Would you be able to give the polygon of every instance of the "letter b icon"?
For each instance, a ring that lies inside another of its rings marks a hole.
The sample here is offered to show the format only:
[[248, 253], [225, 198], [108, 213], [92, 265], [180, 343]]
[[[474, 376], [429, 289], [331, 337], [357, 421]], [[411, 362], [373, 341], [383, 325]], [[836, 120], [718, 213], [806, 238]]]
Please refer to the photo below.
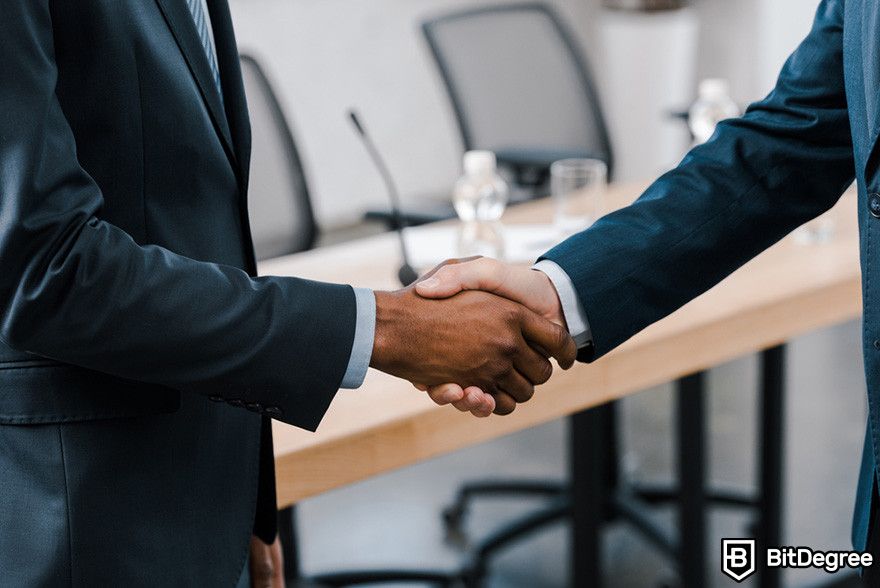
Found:
[[730, 551], [729, 558], [730, 566], [734, 568], [743, 568], [749, 566], [748, 551], [746, 547], [732, 547]]
[[755, 539], [722, 539], [722, 571], [731, 578], [738, 582], [742, 581], [754, 573], [756, 569], [755, 556]]

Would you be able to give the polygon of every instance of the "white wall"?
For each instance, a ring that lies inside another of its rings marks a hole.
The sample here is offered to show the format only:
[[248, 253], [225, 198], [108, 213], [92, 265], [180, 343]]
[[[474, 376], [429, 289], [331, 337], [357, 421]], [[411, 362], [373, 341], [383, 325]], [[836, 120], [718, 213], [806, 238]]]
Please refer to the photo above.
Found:
[[[367, 207], [382, 207], [387, 202], [382, 184], [344, 117], [348, 108], [356, 105], [388, 160], [406, 200], [445, 195], [458, 174], [461, 148], [447, 100], [417, 25], [425, 17], [462, 6], [483, 4], [483, 0], [230, 0], [241, 50], [257, 54], [281, 93], [284, 107], [296, 134], [312, 190], [319, 222], [326, 227], [358, 221]], [[694, 0], [692, 9], [672, 13], [636, 14], [600, 10], [598, 0], [550, 0], [571, 24], [591, 61], [599, 83], [618, 160], [617, 177], [621, 179], [652, 177], [676, 162], [687, 145], [683, 127], [665, 117], [668, 110], [688, 106], [698, 78], [709, 76], [729, 77], [734, 97], [743, 104], [760, 97], [768, 91], [784, 58], [806, 32], [817, 0]]]
[[604, 11], [599, 14], [600, 45], [594, 54], [606, 118], [615, 152], [615, 179], [624, 181], [658, 176], [675, 165], [689, 146], [690, 140], [685, 123], [671, 117], [671, 112], [685, 110], [692, 100], [696, 79], [696, 46], [699, 29], [698, 15], [693, 9], [650, 14], [618, 11]]
[[695, 7], [699, 14], [701, 25], [698, 72], [700, 77], [725, 77], [730, 79], [733, 97], [743, 103], [760, 99], [772, 89], [779, 71], [787, 57], [807, 34], [819, 0], [696, 0]]

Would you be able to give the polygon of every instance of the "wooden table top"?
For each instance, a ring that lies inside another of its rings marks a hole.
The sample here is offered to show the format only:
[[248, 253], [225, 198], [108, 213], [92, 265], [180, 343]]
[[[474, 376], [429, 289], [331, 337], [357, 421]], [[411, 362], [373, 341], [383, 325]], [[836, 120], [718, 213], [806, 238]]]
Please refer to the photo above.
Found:
[[[439, 407], [405, 381], [371, 369], [360, 390], [341, 390], [315, 434], [275, 421], [274, 428], [279, 507], [288, 506], [306, 498], [392, 470], [554, 420], [782, 342], [803, 333], [858, 317], [862, 313], [855, 192], [849, 191], [829, 214], [835, 221], [834, 235], [823, 243], [803, 244], [788, 236], [701, 297], [647, 329], [592, 365], [579, 364], [567, 372], [557, 369], [552, 380], [538, 388], [533, 399], [509, 416], [477, 419], [448, 407]], [[288, 275], [382, 289], [396, 289], [396, 272], [400, 260], [395, 236], [387, 234], [260, 263], [260, 274]], [[547, 199], [510, 208], [503, 219], [506, 224], [529, 224], [550, 222], [553, 206]], [[646, 187], [645, 183], [612, 185], [604, 202], [607, 211], [631, 203]]]

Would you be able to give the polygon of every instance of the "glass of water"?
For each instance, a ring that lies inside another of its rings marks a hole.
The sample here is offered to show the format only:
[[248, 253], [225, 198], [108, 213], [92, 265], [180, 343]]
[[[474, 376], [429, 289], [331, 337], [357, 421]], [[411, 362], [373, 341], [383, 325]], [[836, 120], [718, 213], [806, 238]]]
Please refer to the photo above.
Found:
[[603, 209], [605, 192], [607, 187], [607, 166], [603, 161], [595, 159], [565, 159], [552, 163], [551, 168], [551, 186], [555, 207], [554, 226], [563, 237], [567, 237], [588, 227], [597, 220]]
[[834, 219], [828, 214], [824, 214], [800, 227], [794, 231], [794, 238], [797, 243], [807, 245], [818, 244], [826, 242], [830, 240], [834, 237], [835, 229]]

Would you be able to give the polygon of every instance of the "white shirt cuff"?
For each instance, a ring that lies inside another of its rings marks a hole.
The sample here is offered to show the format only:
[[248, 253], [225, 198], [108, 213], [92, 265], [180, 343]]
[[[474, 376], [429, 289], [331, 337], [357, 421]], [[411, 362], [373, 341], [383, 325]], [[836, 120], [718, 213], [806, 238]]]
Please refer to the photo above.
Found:
[[374, 292], [367, 288], [354, 288], [357, 315], [353, 345], [348, 365], [340, 387], [347, 389], [355, 389], [362, 385], [369, 367], [374, 343], [376, 318], [376, 304]]
[[589, 324], [584, 310], [577, 295], [573, 282], [566, 272], [557, 263], [545, 259], [536, 263], [532, 268], [546, 274], [556, 290], [560, 300], [563, 312], [569, 332], [579, 348], [585, 347], [593, 340]]

